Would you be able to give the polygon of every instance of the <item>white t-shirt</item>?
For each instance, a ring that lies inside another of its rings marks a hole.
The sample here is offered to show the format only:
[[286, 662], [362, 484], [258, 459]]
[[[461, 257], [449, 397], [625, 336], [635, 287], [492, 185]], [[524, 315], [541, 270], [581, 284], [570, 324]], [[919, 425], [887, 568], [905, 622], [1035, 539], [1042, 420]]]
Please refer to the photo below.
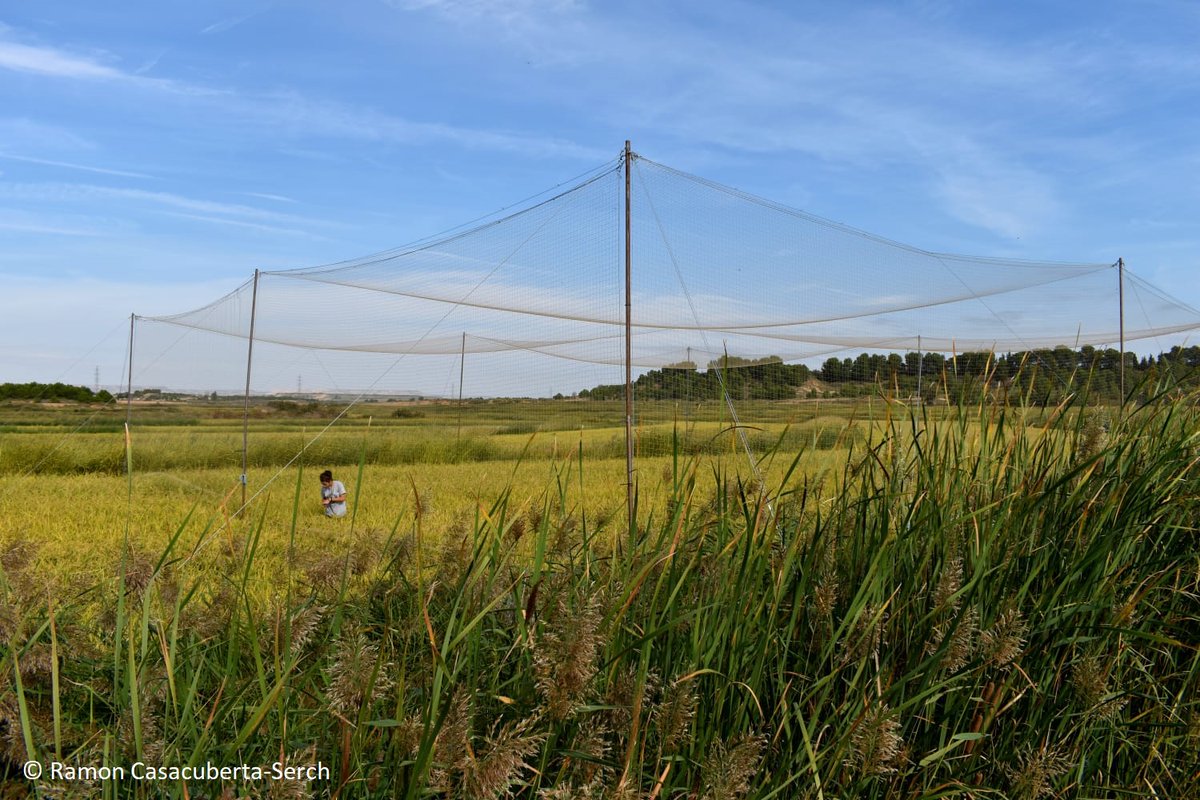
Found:
[[[327, 487], [322, 484], [321, 493], [322, 500], [330, 498], [342, 496], [346, 494], [346, 490], [342, 482], [335, 480]], [[325, 512], [326, 516], [337, 517], [345, 516], [347, 509], [345, 501], [331, 502], [325, 506]]]

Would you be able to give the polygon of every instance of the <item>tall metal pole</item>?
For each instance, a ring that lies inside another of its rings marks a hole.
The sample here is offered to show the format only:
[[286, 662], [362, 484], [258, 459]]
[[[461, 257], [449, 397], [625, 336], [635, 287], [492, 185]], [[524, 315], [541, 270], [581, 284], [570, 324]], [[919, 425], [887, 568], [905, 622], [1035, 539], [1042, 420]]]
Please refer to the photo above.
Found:
[[922, 386], [923, 354], [921, 339], [919, 334], [917, 338], [918, 348], [918, 373], [917, 392], [918, 404], [923, 403]]
[[631, 333], [632, 329], [631, 314], [632, 303], [631, 280], [631, 143], [626, 139], [624, 154], [625, 182], [625, 416], [627, 483], [627, 511], [629, 532], [632, 537], [635, 531], [635, 517], [633, 461], [633, 431], [632, 427], [633, 407], [631, 359]]
[[126, 428], [130, 424], [131, 418], [132, 384], [133, 360], [134, 336], [135, 314], [131, 313], [130, 318], [130, 329], [128, 353], [127, 397], [127, 411]]
[[465, 350], [466, 334], [464, 330], [462, 337], [462, 347], [460, 357], [460, 378], [458, 398], [458, 428], [456, 434], [456, 440], [461, 437], [461, 433], [463, 406], [462, 404], [463, 398], [463, 387], [465, 368]]
[[242, 487], [242, 508], [246, 506], [247, 498], [248, 472], [248, 425], [251, 383], [251, 371], [257, 297], [260, 272], [257, 268], [254, 274], [251, 313], [249, 329], [244, 403], [243, 436], [242, 469], [240, 480]]
[[1125, 346], [1124, 323], [1123, 278], [1124, 265], [1123, 258], [1119, 258], [1117, 263], [1118, 269], [1119, 297], [1119, 325], [1120, 351], [1119, 374], [1121, 400], [1122, 408], [1126, 400], [1125, 390]]

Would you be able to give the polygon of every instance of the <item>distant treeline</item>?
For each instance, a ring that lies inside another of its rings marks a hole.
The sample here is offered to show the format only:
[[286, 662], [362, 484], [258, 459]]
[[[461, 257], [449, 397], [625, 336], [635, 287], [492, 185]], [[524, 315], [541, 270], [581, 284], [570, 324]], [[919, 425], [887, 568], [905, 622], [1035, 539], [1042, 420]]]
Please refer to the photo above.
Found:
[[[1093, 397], [1117, 399], [1120, 393], [1120, 352], [1114, 348], [1098, 349], [1089, 345], [1078, 349], [1060, 347], [1011, 353], [967, 352], [949, 356], [941, 353], [862, 353], [854, 358], [828, 358], [819, 369], [783, 363], [777, 356], [756, 362], [734, 356], [710, 361], [702, 372], [693, 362], [684, 362], [642, 374], [635, 382], [635, 395], [640, 399], [719, 399], [722, 395], [722, 379], [730, 396], [735, 399], [782, 399], [819, 394], [852, 397], [883, 389], [909, 395], [920, 393], [927, 401], [942, 398], [954, 402], [979, 391], [986, 377], [991, 387], [1021, 393], [1034, 402], [1052, 402], [1070, 392], [1086, 389]], [[1161, 378], [1183, 383], [1200, 377], [1200, 346], [1177, 347], [1156, 356], [1140, 356], [1127, 352], [1124, 357], [1127, 390], [1156, 384]], [[624, 385], [602, 385], [579, 393], [580, 398], [608, 400], [623, 397]], [[815, 378], [825, 385], [807, 385]]]
[[50, 384], [32, 382], [28, 383], [0, 383], [0, 400], [66, 401], [85, 402], [109, 402], [113, 400], [113, 395], [102, 388], [98, 393], [86, 387], [70, 385], [59, 382]]

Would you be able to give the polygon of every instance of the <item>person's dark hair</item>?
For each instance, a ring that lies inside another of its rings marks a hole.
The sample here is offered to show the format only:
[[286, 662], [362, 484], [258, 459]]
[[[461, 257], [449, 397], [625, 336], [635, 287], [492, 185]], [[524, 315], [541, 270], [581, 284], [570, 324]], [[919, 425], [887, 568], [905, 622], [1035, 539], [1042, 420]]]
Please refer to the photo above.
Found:
[[322, 482], [327, 480], [332, 481], [333, 475], [330, 470], [326, 470], [321, 473], [319, 478]]

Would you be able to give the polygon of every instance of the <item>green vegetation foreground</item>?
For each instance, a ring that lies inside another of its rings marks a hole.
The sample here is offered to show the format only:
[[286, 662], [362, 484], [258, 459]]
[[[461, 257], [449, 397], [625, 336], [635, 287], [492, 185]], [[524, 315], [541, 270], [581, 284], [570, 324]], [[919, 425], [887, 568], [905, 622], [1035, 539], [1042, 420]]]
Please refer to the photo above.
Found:
[[245, 590], [257, 552], [257, 522], [244, 521], [245, 544], [225, 578], [181, 585], [172, 575], [180, 556], [169, 547], [156, 565], [130, 565], [115, 591], [103, 585], [68, 598], [40, 596], [18, 546], [4, 554], [0, 704], [3, 779], [17, 786], [25, 760], [97, 768], [274, 765], [327, 768], [278, 781], [239, 774], [225, 781], [107, 780], [96, 774], [37, 781], [38, 790], [58, 796], [157, 797], [275, 796], [528, 798], [1197, 797], [1200, 740], [1200, 475], [1196, 412], [1189, 404], [1140, 408], [1108, 431], [1083, 412], [1066, 438], [1030, 435], [1000, 408], [960, 413], [957, 432], [915, 419], [851, 452], [838, 487], [815, 488], [793, 474], [767, 494], [678, 457], [664, 511], [644, 515], [634, 535], [593, 522], [567, 485], [538, 514], [510, 513], [503, 494], [461, 539], [428, 530], [421, 506], [379, 549], [380, 564], [364, 573], [361, 552], [349, 549], [328, 581], [293, 578], [266, 609]]

